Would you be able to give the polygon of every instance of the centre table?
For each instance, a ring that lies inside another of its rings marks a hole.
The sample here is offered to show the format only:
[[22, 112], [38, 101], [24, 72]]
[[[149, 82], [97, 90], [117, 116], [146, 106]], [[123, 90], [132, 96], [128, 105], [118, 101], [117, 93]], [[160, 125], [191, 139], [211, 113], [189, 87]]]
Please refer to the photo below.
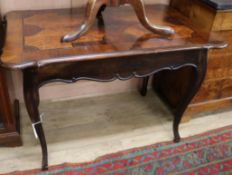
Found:
[[[76, 28], [76, 26], [81, 25], [82, 19], [83, 9], [69, 9], [26, 11], [21, 11], [11, 12], [6, 15], [7, 22], [3, 52], [1, 56], [1, 66], [5, 69], [12, 71], [20, 69], [23, 73], [23, 80], [24, 98], [28, 113], [31, 120], [35, 135], [39, 139], [42, 150], [42, 170], [48, 169], [48, 156], [46, 140], [38, 107], [40, 102], [39, 95], [39, 88], [47, 83], [56, 82], [72, 83], [81, 80], [87, 80], [103, 82], [109, 82], [117, 79], [122, 80], [127, 80], [134, 77], [141, 78], [142, 84], [140, 91], [142, 95], [146, 95], [148, 79], [154, 75], [154, 80], [158, 80], [156, 89], [163, 93], [163, 99], [173, 112], [174, 120], [173, 125], [174, 139], [175, 143], [180, 141], [180, 137], [178, 129], [183, 113], [200, 86], [205, 76], [207, 64], [207, 57], [208, 49], [215, 48], [223, 48], [227, 45], [223, 38], [219, 38], [216, 34], [205, 35], [192, 29], [191, 22], [175, 10], [167, 6], [158, 4], [146, 6], [147, 15], [151, 22], [162, 26], [169, 26], [175, 30], [176, 34], [168, 36], [161, 36], [147, 30], [141, 25], [130, 6], [122, 6], [118, 8], [106, 8], [102, 14], [102, 18], [98, 18], [88, 33], [75, 41], [68, 43], [64, 43], [60, 42], [60, 38]], [[180, 80], [178, 74], [185, 74], [185, 80]]]

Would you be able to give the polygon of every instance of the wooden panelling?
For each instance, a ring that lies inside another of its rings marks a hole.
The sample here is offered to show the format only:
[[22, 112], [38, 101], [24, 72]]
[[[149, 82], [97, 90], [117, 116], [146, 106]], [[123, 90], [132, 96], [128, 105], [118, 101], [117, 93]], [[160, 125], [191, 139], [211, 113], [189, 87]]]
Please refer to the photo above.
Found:
[[202, 2], [198, 0], [190, 0], [192, 1], [186, 0], [172, 0], [171, 2], [171, 6], [177, 9], [190, 19], [191, 19], [191, 23], [198, 31], [203, 32], [207, 32], [211, 31], [216, 13], [213, 9], [207, 6], [202, 5]]
[[200, 0], [191, 0], [193, 1], [185, 0], [172, 0], [171, 2], [171, 6], [174, 7], [184, 14], [186, 17], [190, 18], [194, 27], [198, 28], [198, 30], [201, 30], [207, 32], [213, 31], [217, 31], [230, 30], [232, 27], [232, 15], [230, 11], [224, 11], [222, 10], [218, 11], [214, 9]]
[[[220, 79], [229, 78], [227, 77], [232, 77], [232, 71], [231, 67], [232, 63], [232, 44], [229, 44], [228, 47], [227, 47], [223, 49], [213, 49], [209, 51], [208, 60], [208, 69], [206, 77], [207, 80]], [[223, 32], [220, 32], [220, 36], [226, 39], [228, 43], [232, 43], [232, 31], [227, 31]]]
[[193, 104], [190, 105], [184, 115], [185, 115], [185, 118], [183, 118], [183, 122], [191, 118], [188, 118], [193, 115], [197, 115], [199, 116], [203, 114], [215, 112], [221, 112], [227, 110], [231, 110], [232, 102], [232, 98], [223, 98], [225, 99], [213, 100], [201, 103]]
[[231, 67], [232, 63], [232, 55], [227, 57], [222, 55], [216, 58], [210, 58], [210, 55], [209, 58], [208, 69], [206, 77], [207, 80], [222, 79], [230, 77], [232, 77], [232, 71]]
[[192, 102], [193, 104], [196, 103], [206, 102], [207, 101], [219, 99], [230, 97], [232, 96], [232, 77], [228, 77], [230, 78], [222, 79], [205, 81], [201, 87], [198, 93], [195, 97], [193, 101]]
[[222, 11], [218, 12], [215, 18], [213, 26], [213, 30], [216, 31], [231, 30], [232, 28], [232, 13], [229, 11]]

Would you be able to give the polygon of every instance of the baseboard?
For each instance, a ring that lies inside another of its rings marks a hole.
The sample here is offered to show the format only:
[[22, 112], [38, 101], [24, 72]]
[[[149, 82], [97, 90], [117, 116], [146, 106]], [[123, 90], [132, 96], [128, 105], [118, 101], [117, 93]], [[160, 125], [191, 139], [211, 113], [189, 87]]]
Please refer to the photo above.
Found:
[[20, 134], [17, 132], [11, 131], [10, 133], [8, 130], [8, 132], [0, 134], [0, 146], [3, 147], [13, 147], [22, 146], [22, 142]]
[[196, 117], [196, 116], [208, 114], [213, 113], [217, 113], [222, 112], [228, 110], [232, 110], [232, 97], [228, 98], [221, 99], [215, 100], [213, 100], [205, 102], [190, 104], [187, 109], [184, 115], [184, 118], [189, 118]]

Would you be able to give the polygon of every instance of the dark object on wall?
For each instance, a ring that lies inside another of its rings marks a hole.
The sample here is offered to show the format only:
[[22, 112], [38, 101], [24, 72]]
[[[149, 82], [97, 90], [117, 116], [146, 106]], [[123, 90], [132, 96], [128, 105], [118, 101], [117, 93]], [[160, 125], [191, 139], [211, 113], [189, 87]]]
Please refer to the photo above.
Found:
[[[10, 79], [10, 75], [9, 77], [5, 76], [7, 75], [7, 71], [5, 69], [1, 68], [0, 69], [0, 146], [7, 146], [11, 147], [16, 146], [21, 146], [22, 142], [20, 137], [19, 116], [19, 104], [18, 100], [15, 100], [13, 96], [13, 92], [8, 88], [10, 83], [11, 83]], [[6, 25], [5, 21], [0, 19], [0, 41], [1, 51], [4, 44], [5, 38], [5, 30]]]

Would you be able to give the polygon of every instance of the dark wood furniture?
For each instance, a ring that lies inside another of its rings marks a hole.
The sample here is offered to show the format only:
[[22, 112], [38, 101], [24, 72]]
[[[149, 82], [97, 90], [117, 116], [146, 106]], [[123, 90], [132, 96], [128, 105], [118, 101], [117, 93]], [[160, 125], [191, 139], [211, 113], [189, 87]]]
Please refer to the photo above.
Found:
[[209, 51], [208, 60], [208, 68], [205, 80], [201, 88], [197, 94], [194, 98], [186, 111], [184, 118], [188, 119], [190, 117], [196, 114], [203, 112], [221, 111], [231, 109], [232, 105], [232, 68], [231, 70], [232, 60], [232, 1], [231, 0], [171, 0], [170, 6], [176, 9], [188, 18], [191, 22], [192, 27], [199, 31], [201, 31], [205, 36], [209, 36], [213, 31], [222, 37], [226, 38], [229, 45], [228, 47], [223, 49], [217, 50], [213, 49]]
[[[6, 74], [7, 73], [4, 69], [0, 68], [0, 146], [8, 146], [10, 147], [23, 145], [20, 137], [19, 116], [19, 104], [17, 100], [15, 100], [8, 90], [8, 86]], [[2, 21], [0, 16], [0, 55], [1, 53], [4, 42], [5, 30], [5, 25], [4, 21]]]
[[[39, 88], [47, 83], [58, 81], [68, 83], [70, 83], [85, 79], [93, 81], [108, 82], [118, 79], [123, 80], [127, 80], [133, 77], [142, 78], [141, 94], [146, 96], [147, 81], [149, 76], [155, 75], [157, 82], [157, 89], [168, 104], [174, 116], [173, 128], [174, 134], [174, 141], [178, 142], [180, 139], [178, 128], [182, 115], [192, 98], [199, 88], [204, 78], [207, 64], [207, 53], [209, 48], [221, 48], [226, 46], [226, 43], [216, 37], [205, 37], [200, 35], [189, 26], [189, 21], [187, 20], [175, 10], [163, 5], [152, 5], [147, 7], [148, 15], [151, 21], [163, 26], [171, 26], [176, 32], [175, 36], [165, 37], [149, 32], [141, 26], [134, 14], [133, 9], [127, 6], [118, 8], [107, 8], [89, 33], [72, 43], [60, 43], [60, 37], [77, 26], [81, 24], [81, 16], [84, 9], [69, 10], [71, 9], [57, 10], [27, 11], [15, 12], [7, 13], [7, 28], [5, 45], [1, 59], [1, 65], [6, 69], [12, 70], [19, 69], [23, 71], [24, 99], [35, 133], [38, 137], [41, 145], [43, 155], [42, 162], [42, 170], [47, 169], [48, 164], [47, 155], [47, 146], [38, 108], [39, 104]], [[180, 69], [184, 71], [186, 79], [183, 82], [178, 76]]]
[[75, 40], [86, 34], [91, 28], [97, 18], [102, 18], [102, 11], [108, 6], [115, 6], [117, 7], [121, 5], [129, 4], [133, 7], [138, 18], [141, 24], [148, 30], [152, 32], [157, 33], [161, 35], [171, 35], [175, 33], [175, 32], [171, 27], [158, 25], [151, 23], [146, 14], [145, 9], [144, 1], [142, 0], [88, 0], [88, 2], [86, 6], [85, 15], [85, 20], [81, 26], [74, 32], [68, 34], [61, 38], [62, 43], [63, 42], [70, 42]]

